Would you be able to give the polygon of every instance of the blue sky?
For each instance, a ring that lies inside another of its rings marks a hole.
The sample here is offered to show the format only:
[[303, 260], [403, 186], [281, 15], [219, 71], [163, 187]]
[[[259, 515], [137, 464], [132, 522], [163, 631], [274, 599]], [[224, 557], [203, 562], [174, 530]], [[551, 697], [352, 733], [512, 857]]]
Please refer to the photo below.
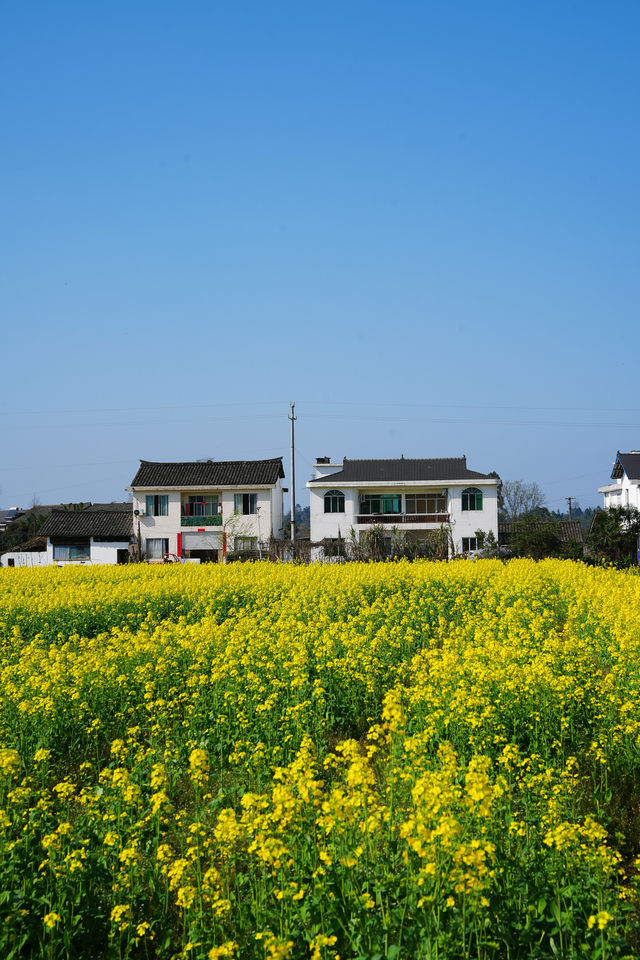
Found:
[[617, 449], [640, 449], [640, 402], [637, 385], [640, 219], [638, 92], [639, 3], [323, 2], [52, 3], [26, 1], [0, 7], [2, 106], [0, 281], [3, 362], [0, 419], [0, 505], [121, 499], [140, 459], [249, 459], [283, 454], [288, 473], [288, 401], [296, 400], [298, 500], [304, 502], [313, 457], [467, 456], [470, 468], [539, 482], [555, 509], [568, 494], [595, 505]]

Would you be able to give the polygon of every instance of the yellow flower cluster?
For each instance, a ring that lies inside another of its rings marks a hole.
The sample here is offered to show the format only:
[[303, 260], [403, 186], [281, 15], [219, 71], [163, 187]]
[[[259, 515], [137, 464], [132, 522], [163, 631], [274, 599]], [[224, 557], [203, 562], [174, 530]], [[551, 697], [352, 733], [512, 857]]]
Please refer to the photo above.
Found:
[[564, 561], [348, 564], [343, 566], [244, 565], [3, 570], [0, 587], [0, 887], [11, 892], [0, 906], [0, 955], [108, 955], [211, 960], [236, 957], [326, 960], [365, 956], [631, 956], [639, 937], [637, 864], [639, 836], [634, 786], [640, 775], [640, 579], [635, 571], [619, 572]]

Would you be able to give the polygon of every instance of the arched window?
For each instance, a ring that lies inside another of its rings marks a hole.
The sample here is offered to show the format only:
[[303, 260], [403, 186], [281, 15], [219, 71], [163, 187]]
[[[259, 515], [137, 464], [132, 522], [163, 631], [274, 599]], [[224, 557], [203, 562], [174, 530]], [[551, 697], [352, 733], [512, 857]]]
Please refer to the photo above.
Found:
[[469, 511], [482, 510], [483, 506], [483, 496], [482, 491], [477, 488], [468, 488], [462, 491], [462, 511]]
[[337, 490], [329, 490], [324, 496], [324, 513], [345, 513], [345, 501], [344, 494]]

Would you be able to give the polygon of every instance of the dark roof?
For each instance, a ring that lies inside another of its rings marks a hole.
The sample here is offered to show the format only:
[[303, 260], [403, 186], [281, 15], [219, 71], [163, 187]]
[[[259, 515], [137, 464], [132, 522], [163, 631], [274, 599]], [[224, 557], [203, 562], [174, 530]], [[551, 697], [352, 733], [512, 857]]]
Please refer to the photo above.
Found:
[[133, 505], [131, 501], [126, 502], [121, 502], [99, 503], [91, 504], [85, 508], [86, 511], [95, 512], [116, 512], [131, 513], [133, 509]]
[[160, 463], [141, 460], [139, 468], [131, 484], [132, 487], [208, 487], [263, 485], [272, 485], [284, 476], [282, 457], [272, 459], [252, 461], [206, 461], [166, 463]]
[[133, 509], [132, 504], [127, 504], [127, 510], [121, 509], [94, 509], [93, 506], [81, 511], [54, 510], [45, 521], [38, 531], [38, 536], [53, 537], [91, 537], [110, 538], [114, 540], [129, 540], [133, 533]]
[[46, 537], [36, 536], [22, 544], [10, 548], [6, 553], [37, 552], [41, 552], [45, 551], [47, 546]]
[[[578, 520], [539, 520], [532, 518], [526, 520], [527, 525], [534, 527], [538, 526], [541, 528], [554, 530], [558, 535], [560, 542], [564, 543], [572, 540], [580, 543], [584, 543], [584, 530]], [[513, 533], [515, 524], [513, 521], [501, 521], [499, 524], [499, 537], [509, 536]]]
[[611, 475], [611, 479], [616, 479], [621, 478], [624, 472], [630, 480], [640, 480], [640, 453], [635, 452], [627, 453], [618, 452]]
[[342, 470], [323, 477], [314, 478], [310, 483], [335, 484], [365, 481], [386, 483], [395, 482], [442, 482], [458, 480], [492, 480], [488, 475], [467, 469], [466, 457], [454, 458], [411, 459], [355, 460], [344, 459]]
[[21, 509], [15, 508], [13, 509], [4, 509], [0, 510], [0, 523], [7, 523], [11, 521], [24, 515], [25, 511]]

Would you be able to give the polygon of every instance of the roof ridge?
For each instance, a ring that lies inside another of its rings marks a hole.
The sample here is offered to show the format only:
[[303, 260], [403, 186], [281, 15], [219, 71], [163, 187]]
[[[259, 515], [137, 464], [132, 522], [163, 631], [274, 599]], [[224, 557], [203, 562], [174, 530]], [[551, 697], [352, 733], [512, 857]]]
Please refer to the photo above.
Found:
[[353, 458], [348, 461], [351, 462], [394, 462], [398, 461], [409, 462], [415, 462], [427, 460], [433, 461], [456, 460], [466, 460], [465, 454], [460, 456], [444, 457], [414, 457], [378, 458]]
[[198, 460], [162, 461], [152, 461], [140, 459], [140, 464], [153, 465], [196, 465], [213, 464], [218, 465], [244, 463], [249, 464], [262, 463], [266, 463], [278, 461], [282, 461], [283, 455], [277, 457], [254, 459], [218, 460], [204, 459]]

